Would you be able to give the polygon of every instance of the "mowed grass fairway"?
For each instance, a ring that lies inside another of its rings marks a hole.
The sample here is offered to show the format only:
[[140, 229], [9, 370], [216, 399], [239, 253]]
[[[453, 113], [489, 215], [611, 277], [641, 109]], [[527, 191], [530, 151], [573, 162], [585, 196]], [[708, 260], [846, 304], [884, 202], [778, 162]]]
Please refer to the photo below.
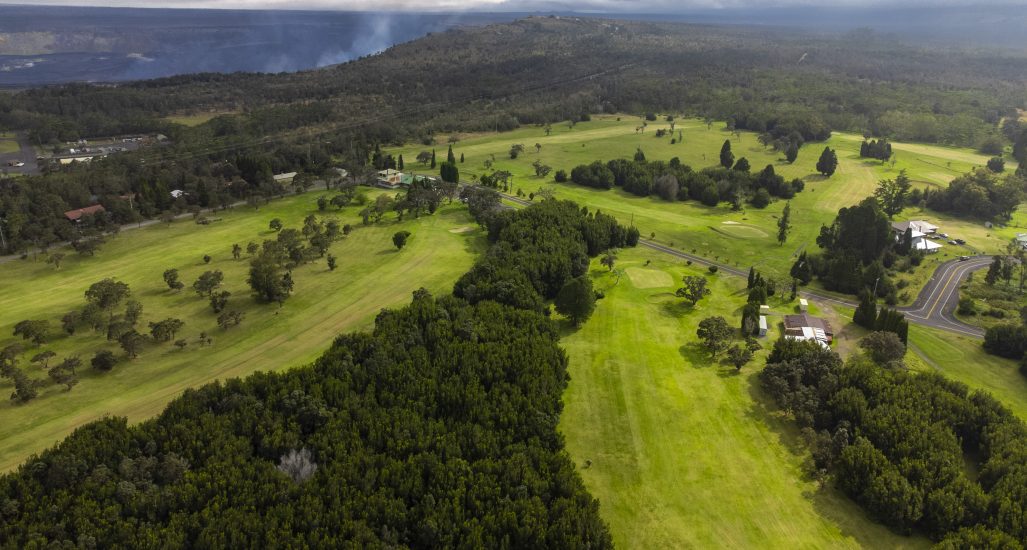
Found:
[[[893, 178], [904, 168], [918, 187], [937, 187], [987, 161], [988, 157], [967, 149], [915, 144], [895, 144], [895, 164], [858, 158], [861, 136], [836, 132], [829, 141], [804, 144], [794, 165], [786, 162], [783, 155], [759, 144], [756, 133], [742, 131], [739, 137], [727, 131], [721, 122], [709, 128], [701, 120], [677, 119], [674, 137], [681, 131], [684, 141], [671, 145], [671, 136], [655, 138], [656, 129], [670, 129], [666, 121], [650, 122], [644, 133], [635, 131], [642, 124], [638, 116], [601, 116], [570, 128], [566, 123], [554, 124], [549, 137], [541, 127], [527, 127], [505, 133], [461, 136], [453, 146], [457, 158], [464, 154], [465, 163], [459, 165], [463, 180], [484, 173], [484, 161], [494, 159], [493, 168], [513, 173], [513, 190], [520, 189], [526, 194], [547, 186], [555, 191], [556, 198], [569, 199], [615, 216], [623, 223], [634, 223], [645, 239], [654, 233], [656, 242], [742, 268], [754, 265], [768, 275], [785, 278], [795, 258], [802, 250], [819, 251], [815, 241], [821, 226], [832, 222], [841, 207], [854, 205], [874, 192], [879, 179]], [[792, 229], [784, 246], [777, 245], [777, 222], [786, 201], [776, 200], [764, 210], [747, 207], [743, 212], [732, 212], [728, 204], [708, 208], [695, 201], [667, 202], [655, 197], [638, 197], [617, 188], [603, 191], [568, 183], [556, 184], [551, 173], [547, 178], [535, 177], [532, 163], [537, 161], [568, 172], [576, 165], [631, 157], [639, 147], [649, 160], [668, 160], [675, 157], [696, 170], [718, 164], [720, 147], [729, 138], [736, 158], [747, 157], [754, 172], [770, 164], [786, 179], [801, 178], [806, 182], [805, 191], [792, 198]], [[1027, 212], [1017, 215], [1008, 228], [989, 230], [981, 224], [911, 208], [895, 219], [927, 219], [940, 226], [942, 231], [968, 241], [968, 247], [946, 245], [939, 254], [931, 255], [916, 272], [898, 277], [907, 280], [908, 302], [912, 300], [939, 263], [964, 254], [998, 252], [1027, 220]], [[840, 166], [830, 179], [816, 173], [815, 165], [825, 145], [837, 151]], [[403, 155], [407, 170], [430, 172], [415, 160], [417, 152], [433, 148], [417, 144], [389, 150]], [[524, 144], [526, 150], [515, 160], [509, 159], [509, 148], [516, 143]], [[443, 139], [434, 147], [441, 162], [445, 158], [447, 145]]]
[[[368, 328], [381, 308], [405, 304], [413, 291], [423, 286], [434, 293], [448, 293], [457, 277], [469, 269], [477, 252], [484, 249], [484, 239], [462, 205], [443, 206], [437, 214], [397, 223], [391, 213], [379, 226], [361, 226], [357, 206], [317, 213], [315, 192], [275, 201], [257, 211], [243, 207], [215, 215], [224, 219], [204, 227], [187, 220], [123, 232], [102, 248], [95, 258], [81, 258], [70, 253], [59, 271], [42, 261], [14, 261], [0, 265], [0, 346], [13, 342], [12, 325], [24, 319], [49, 319], [55, 340], [38, 348], [29, 346], [18, 365], [35, 377], [45, 379], [43, 370], [29, 363], [29, 358], [47, 348], [58, 353], [51, 365], [72, 354], [83, 359], [79, 384], [70, 391], [48, 384], [37, 399], [19, 406], [6, 399], [13, 387], [7, 379], [0, 384], [0, 472], [12, 469], [32, 453], [45, 449], [80, 425], [108, 414], [143, 420], [160, 412], [167, 402], [186, 389], [218, 379], [242, 376], [258, 370], [280, 370], [305, 364], [316, 358], [342, 332]], [[338, 258], [338, 270], [329, 272], [323, 259], [294, 269], [295, 291], [282, 307], [255, 303], [247, 284], [248, 256], [233, 261], [231, 245], [274, 238], [267, 225], [272, 218], [280, 218], [286, 227], [301, 228], [304, 216], [313, 213], [354, 225], [352, 234], [333, 244], [330, 252]], [[100, 349], [112, 349], [120, 358], [124, 353], [102, 335], [82, 327], [72, 338], [62, 334], [59, 319], [64, 313], [85, 305], [84, 292], [89, 285], [108, 276], [129, 283], [133, 297], [145, 306], [139, 332], [148, 332], [147, 322], [172, 317], [183, 319], [186, 327], [175, 337], [190, 342], [183, 351], [170, 344], [149, 344], [136, 360], [122, 360], [110, 373], [98, 373], [89, 367], [89, 359]], [[218, 328], [210, 305], [190, 288], [192, 283], [204, 270], [221, 269], [225, 275], [224, 288], [232, 293], [228, 307], [246, 313], [242, 325], [225, 331]], [[164, 269], [177, 268], [187, 288], [179, 293], [169, 291], [161, 277]], [[404, 250], [397, 252], [390, 239], [401, 228], [413, 234]], [[197, 336], [204, 330], [215, 340], [211, 346], [200, 346]], [[204, 253], [214, 257], [209, 266], [202, 263]]]
[[[594, 263], [596, 287], [606, 292], [590, 321], [561, 340], [570, 357], [571, 378], [560, 426], [571, 455], [592, 494], [599, 499], [603, 518], [609, 523], [616, 545], [621, 548], [917, 548], [929, 546], [925, 539], [898, 536], [869, 520], [857, 505], [830, 487], [820, 488], [803, 474], [807, 455], [792, 422], [776, 412], [759, 388], [758, 376], [767, 352], [762, 352], [737, 375], [733, 367], [711, 363], [708, 355], [695, 347], [697, 322], [710, 315], [721, 315], [736, 325], [744, 300], [744, 280], [689, 268], [654, 251], [636, 249], [620, 251], [615, 274]], [[711, 281], [713, 293], [693, 310], [672, 295], [685, 274], [705, 274]], [[773, 299], [772, 334], [761, 341], [768, 349], [779, 332], [780, 316], [795, 307]]]

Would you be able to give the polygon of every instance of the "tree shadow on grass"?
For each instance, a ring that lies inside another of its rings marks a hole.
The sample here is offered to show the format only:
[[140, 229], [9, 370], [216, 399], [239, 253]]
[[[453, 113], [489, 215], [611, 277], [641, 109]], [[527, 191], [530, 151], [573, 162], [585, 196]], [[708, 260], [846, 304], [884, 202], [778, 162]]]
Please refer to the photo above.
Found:
[[581, 329], [583, 325], [579, 325], [575, 326], [570, 320], [563, 318], [565, 319], [559, 319], [555, 321], [558, 330], [560, 334], [561, 339], [575, 334]]

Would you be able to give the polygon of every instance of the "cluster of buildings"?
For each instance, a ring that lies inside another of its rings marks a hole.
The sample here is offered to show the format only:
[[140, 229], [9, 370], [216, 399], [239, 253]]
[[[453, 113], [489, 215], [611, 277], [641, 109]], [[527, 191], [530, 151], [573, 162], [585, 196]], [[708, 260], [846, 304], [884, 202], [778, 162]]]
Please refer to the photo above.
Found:
[[[825, 349], [828, 349], [833, 341], [834, 332], [829, 322], [824, 319], [807, 314], [808, 304], [807, 299], [800, 299], [800, 313], [783, 316], [784, 338], [800, 341], [813, 341]], [[762, 305], [759, 320], [759, 333], [761, 337], [766, 336], [768, 329], [767, 315], [769, 314], [769, 306]]]

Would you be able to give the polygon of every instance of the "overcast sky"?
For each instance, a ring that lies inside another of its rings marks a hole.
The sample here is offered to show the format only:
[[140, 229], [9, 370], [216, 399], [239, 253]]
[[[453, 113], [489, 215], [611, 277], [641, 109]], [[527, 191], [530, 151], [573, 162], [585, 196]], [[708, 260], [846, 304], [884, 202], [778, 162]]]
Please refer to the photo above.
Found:
[[545, 10], [631, 12], [675, 12], [691, 9], [789, 6], [805, 5], [822, 7], [833, 6], [866, 7], [875, 3], [892, 7], [916, 5], [952, 6], [967, 5], [1022, 5], [1026, 0], [905, 0], [899, 3], [888, 0], [638, 0], [431, 0], [427, 1], [399, 0], [0, 0], [1, 4], [59, 5], [123, 7], [178, 8], [265, 9], [322, 9], [356, 11], [396, 10], [401, 11], [455, 11], [489, 9], [508, 11], [532, 11]]

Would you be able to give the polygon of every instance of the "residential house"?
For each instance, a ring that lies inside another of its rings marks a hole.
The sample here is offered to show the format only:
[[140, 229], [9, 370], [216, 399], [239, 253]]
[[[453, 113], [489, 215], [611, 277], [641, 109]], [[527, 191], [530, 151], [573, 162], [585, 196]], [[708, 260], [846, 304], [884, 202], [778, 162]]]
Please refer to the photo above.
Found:
[[387, 169], [377, 172], [376, 185], [380, 187], [391, 189], [399, 188], [403, 183], [404, 174], [403, 173], [393, 169]]
[[942, 246], [942, 245], [929, 239], [937, 233], [938, 227], [927, 222], [916, 220], [918, 221], [894, 222], [892, 224], [893, 231], [896, 233], [896, 240], [903, 239], [908, 231], [912, 239], [911, 245], [911, 249], [931, 253], [937, 252]]

